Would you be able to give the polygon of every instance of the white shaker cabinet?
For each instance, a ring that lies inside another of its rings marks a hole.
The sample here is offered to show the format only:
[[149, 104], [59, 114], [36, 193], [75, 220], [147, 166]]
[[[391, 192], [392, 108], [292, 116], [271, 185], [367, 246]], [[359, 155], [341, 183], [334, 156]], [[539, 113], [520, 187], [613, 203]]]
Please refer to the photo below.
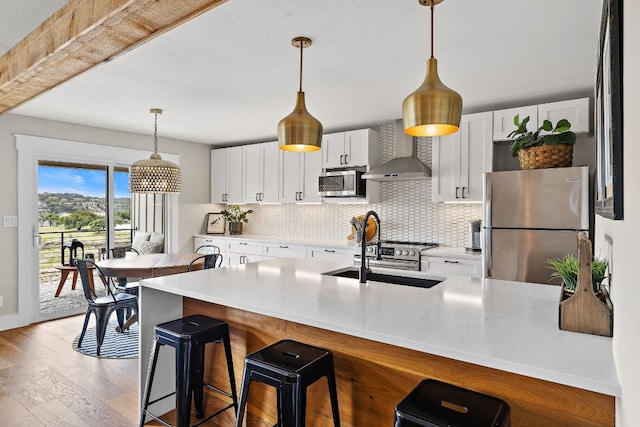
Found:
[[433, 191], [433, 202], [482, 202], [483, 173], [492, 171], [493, 139], [493, 112], [484, 112], [462, 116], [459, 131], [453, 134], [433, 138], [432, 192]]
[[279, 188], [279, 201], [283, 203], [290, 202], [321, 202], [321, 198], [318, 193], [318, 178], [322, 172], [322, 151], [299, 153], [281, 150], [280, 153], [281, 170]]
[[324, 135], [322, 141], [323, 169], [346, 167], [368, 166], [370, 162], [370, 142], [373, 138], [377, 139], [377, 132], [370, 129], [362, 129], [352, 131], [342, 132]]
[[479, 256], [475, 257], [479, 259], [472, 259], [467, 257], [443, 256], [427, 256], [423, 255], [421, 258], [421, 271], [430, 274], [447, 276], [448, 275], [466, 276], [480, 278], [482, 275], [482, 264]]
[[571, 124], [571, 130], [575, 133], [588, 133], [590, 121], [589, 108], [589, 98], [580, 98], [571, 100], [541, 104], [537, 105], [538, 111], [538, 126], [542, 126], [543, 120], [550, 120], [555, 126], [558, 121], [562, 119], [567, 119]]
[[233, 239], [229, 239], [227, 242], [227, 261], [225, 265], [232, 266], [230, 265], [247, 264], [245, 263], [260, 261], [264, 259], [262, 255], [262, 243], [254, 241], [244, 241]]
[[521, 121], [528, 116], [530, 119], [527, 126], [527, 130], [535, 131], [538, 126], [538, 109], [536, 105], [528, 106], [498, 110], [493, 112], [493, 141], [506, 141], [511, 139], [507, 136], [516, 129], [514, 122], [514, 117], [518, 114]]
[[278, 202], [278, 192], [280, 151], [278, 147], [278, 141], [265, 143], [246, 145], [242, 146], [242, 170], [244, 171], [243, 188], [243, 201], [247, 203], [266, 202]]
[[295, 245], [279, 243], [265, 243], [263, 246], [263, 251], [262, 253], [264, 257], [283, 258], [289, 258], [306, 259], [306, 247], [301, 245]]
[[318, 246], [309, 246], [307, 249], [307, 259], [312, 259], [318, 261], [336, 262], [337, 263], [353, 264], [355, 251], [354, 249], [326, 247]]
[[211, 150], [211, 203], [238, 203], [242, 202], [242, 146], [233, 147]]

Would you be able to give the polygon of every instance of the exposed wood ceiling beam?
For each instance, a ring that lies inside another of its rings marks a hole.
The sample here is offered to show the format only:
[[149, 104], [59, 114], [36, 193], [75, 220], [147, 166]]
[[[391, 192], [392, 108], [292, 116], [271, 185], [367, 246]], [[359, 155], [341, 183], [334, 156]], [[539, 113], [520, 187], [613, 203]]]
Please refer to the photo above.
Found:
[[132, 49], [145, 42], [227, 1], [223, 0], [71, 0], [0, 58], [0, 114], [5, 112], [42, 93], [98, 65]]

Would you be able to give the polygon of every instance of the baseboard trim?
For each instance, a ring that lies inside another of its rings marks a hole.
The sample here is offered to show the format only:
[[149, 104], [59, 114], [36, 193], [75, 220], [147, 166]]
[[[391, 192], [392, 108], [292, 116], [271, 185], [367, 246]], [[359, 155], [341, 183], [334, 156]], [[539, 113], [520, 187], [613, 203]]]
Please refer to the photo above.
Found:
[[10, 315], [0, 316], [0, 331], [8, 330], [9, 329], [13, 329], [22, 326], [19, 321], [19, 316], [16, 314], [12, 314]]

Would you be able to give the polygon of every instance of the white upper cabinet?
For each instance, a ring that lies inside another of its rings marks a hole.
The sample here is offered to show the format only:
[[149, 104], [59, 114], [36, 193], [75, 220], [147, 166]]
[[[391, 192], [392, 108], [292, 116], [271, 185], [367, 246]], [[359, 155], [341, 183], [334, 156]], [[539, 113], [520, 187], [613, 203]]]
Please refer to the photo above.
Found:
[[493, 141], [505, 141], [511, 139], [507, 136], [516, 129], [514, 122], [514, 117], [519, 114], [520, 120], [524, 120], [528, 115], [530, 118], [527, 129], [532, 130], [537, 129], [538, 117], [537, 119], [538, 112], [537, 105], [529, 106], [514, 108], [499, 110], [493, 112]]
[[281, 169], [279, 191], [279, 200], [284, 203], [289, 202], [320, 202], [321, 198], [318, 194], [318, 178], [322, 172], [322, 151], [299, 153], [287, 151], [281, 151], [280, 154]]
[[483, 173], [492, 171], [492, 154], [493, 112], [484, 112], [462, 116], [459, 131], [453, 134], [433, 138], [433, 177], [432, 181], [433, 201], [438, 202], [452, 201], [459, 202], [482, 202]]
[[583, 98], [564, 101], [499, 110], [493, 112], [493, 141], [502, 141], [509, 140], [508, 136], [515, 128], [513, 119], [516, 114], [519, 114], [521, 120], [528, 116], [531, 118], [526, 129], [534, 131], [543, 125], [544, 120], [549, 120], [555, 126], [560, 119], [567, 119], [571, 124], [571, 130], [576, 133], [588, 133], [590, 128], [589, 102], [589, 98]]
[[265, 143], [246, 145], [242, 146], [242, 167], [244, 172], [243, 189], [243, 201], [247, 203], [266, 202], [278, 202], [278, 194], [280, 150], [279, 150], [277, 141]]
[[323, 168], [328, 169], [333, 168], [365, 166], [369, 165], [370, 153], [370, 140], [374, 135], [371, 134], [376, 132], [371, 129], [361, 129], [352, 131], [329, 134], [323, 136], [322, 146], [323, 160]]
[[211, 203], [242, 203], [242, 146], [233, 147], [211, 150]]
[[590, 121], [589, 108], [589, 98], [577, 99], [538, 105], [538, 126], [542, 126], [543, 120], [550, 120], [555, 126], [558, 121], [562, 119], [567, 119], [571, 124], [571, 131], [578, 133], [588, 133]]

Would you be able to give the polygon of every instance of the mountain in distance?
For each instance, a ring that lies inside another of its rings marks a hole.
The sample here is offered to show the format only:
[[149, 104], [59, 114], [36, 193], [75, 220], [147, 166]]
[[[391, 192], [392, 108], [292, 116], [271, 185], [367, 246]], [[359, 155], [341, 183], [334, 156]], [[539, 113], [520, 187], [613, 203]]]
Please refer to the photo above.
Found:
[[[67, 215], [77, 211], [81, 211], [85, 210], [101, 215], [105, 215], [106, 205], [106, 199], [103, 197], [85, 196], [80, 194], [68, 193], [52, 193], [44, 192], [39, 194], [39, 214], [50, 214]], [[119, 198], [114, 198], [114, 211], [125, 211], [129, 212], [131, 208], [131, 197], [121, 197]]]

